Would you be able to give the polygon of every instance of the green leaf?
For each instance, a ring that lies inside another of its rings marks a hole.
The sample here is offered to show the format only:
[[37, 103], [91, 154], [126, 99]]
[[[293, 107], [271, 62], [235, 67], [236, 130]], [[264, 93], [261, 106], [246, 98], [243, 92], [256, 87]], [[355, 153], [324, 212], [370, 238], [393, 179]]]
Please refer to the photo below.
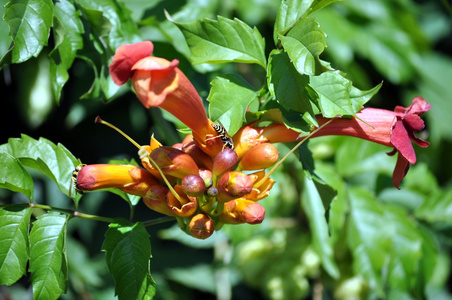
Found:
[[315, 0], [311, 7], [310, 14], [330, 4], [336, 2], [341, 1], [343, 0]]
[[268, 85], [270, 90], [280, 105], [286, 109], [293, 110], [300, 113], [308, 112], [310, 115], [314, 116], [313, 108], [312, 108], [309, 95], [306, 89], [310, 78], [306, 75], [302, 75], [298, 72], [290, 61], [290, 59], [285, 52], [273, 50], [270, 56], [269, 62]]
[[312, 18], [304, 18], [294, 26], [287, 34], [287, 36], [279, 35], [283, 48], [288, 54], [295, 67], [300, 74], [315, 75], [321, 74], [323, 67], [320, 61], [319, 56], [324, 50], [326, 46], [325, 33], [320, 28], [319, 24]]
[[390, 246], [390, 241], [388, 237], [385, 233], [387, 229], [387, 224], [384, 217], [384, 210], [367, 190], [354, 188], [350, 190], [349, 194], [350, 208], [350, 219], [347, 230], [347, 243], [353, 254], [353, 268], [356, 274], [359, 274], [365, 278], [369, 284], [370, 288], [374, 289], [376, 292], [382, 295], [383, 291], [383, 285], [381, 273], [385, 265], [387, 258], [387, 250]]
[[322, 202], [322, 199], [314, 183], [311, 179], [306, 178], [301, 202], [304, 210], [308, 218], [310, 230], [311, 230], [313, 241], [313, 247], [322, 260], [322, 264], [324, 268], [330, 276], [336, 279], [339, 278], [339, 270], [334, 260], [332, 246], [328, 231], [328, 227], [325, 215], [325, 209]]
[[332, 118], [338, 115], [354, 115], [355, 113], [350, 98], [350, 91], [352, 87], [352, 82], [345, 78], [337, 71], [335, 72], [325, 72], [318, 76], [310, 76], [310, 85], [318, 95], [318, 106], [319, 106], [323, 116], [328, 118]]
[[143, 16], [147, 13], [147, 11], [158, 5], [159, 3], [163, 1], [164, 0], [119, 0], [127, 9], [131, 11], [132, 15], [131, 15], [134, 21], [137, 22], [141, 21]]
[[391, 238], [392, 245], [389, 250], [389, 254], [390, 258], [388, 266], [387, 282], [392, 288], [409, 291], [415, 288], [417, 283], [417, 277], [419, 270], [419, 260], [423, 257], [422, 246], [422, 239], [415, 224], [410, 218], [405, 210], [399, 208], [385, 207], [384, 215], [387, 224], [389, 225], [386, 232]]
[[452, 86], [449, 79], [452, 78], [452, 59], [450, 56], [440, 55], [437, 53], [422, 55], [422, 59], [415, 60], [415, 66], [420, 78], [415, 83], [416, 89], [411, 97], [405, 100], [411, 100], [413, 96], [422, 95], [432, 106], [431, 110], [426, 115], [429, 125], [429, 141], [433, 144], [439, 144], [441, 139], [452, 140], [452, 119], [449, 112], [452, 111], [452, 102], [447, 100], [452, 93]]
[[51, 0], [18, 0], [10, 1], [5, 7], [5, 14], [3, 18], [9, 26], [10, 35], [13, 41], [13, 46], [2, 58], [0, 65], [12, 63], [20, 63], [25, 61], [32, 57], [37, 57], [43, 48], [47, 43], [48, 38], [53, 19], [53, 4]]
[[357, 88], [353, 86], [352, 86], [350, 91], [349, 93], [350, 99], [353, 109], [354, 113], [359, 111], [363, 108], [365, 103], [366, 103], [376, 94], [377, 94], [380, 89], [382, 85], [382, 83], [381, 83], [379, 84], [373, 88], [365, 91], [362, 91]]
[[56, 145], [47, 139], [41, 138], [37, 140], [23, 134], [21, 138], [10, 138], [8, 141], [7, 148], [9, 153], [16, 158], [25, 166], [36, 169], [44, 174], [52, 180], [57, 183], [58, 187], [62, 193], [69, 196], [69, 191], [72, 183], [71, 179], [72, 173], [76, 166], [80, 164], [80, 161], [73, 156], [64, 146], [60, 144]]
[[0, 285], [11, 285], [21, 278], [26, 272], [26, 268], [29, 257], [29, 247], [28, 236], [30, 220], [32, 209], [28, 207], [25, 208], [21, 206], [11, 206], [0, 209]]
[[55, 3], [54, 14], [54, 22], [53, 31], [55, 43], [55, 47], [49, 55], [50, 59], [50, 72], [53, 92], [55, 99], [59, 102], [61, 91], [63, 87], [69, 78], [69, 75], [67, 71], [71, 66], [76, 56], [77, 51], [83, 47], [83, 40], [82, 36], [83, 32], [83, 26], [80, 17], [80, 12], [76, 10], [73, 4], [67, 0], [63, 0]]
[[[8, 24], [6, 22], [0, 21], [0, 54], [2, 55], [7, 52], [10, 46], [12, 41], [8, 34], [9, 28], [8, 29]], [[0, 0], [0, 16], [3, 18], [5, 10], [5, 5], [10, 1], [6, 0]], [[1, 68], [1, 63], [0, 66]]]
[[207, 99], [210, 103], [209, 108], [209, 115], [212, 120], [220, 120], [232, 137], [241, 127], [245, 119], [245, 114], [248, 107], [251, 102], [256, 99], [257, 93], [245, 80], [237, 75], [227, 75], [217, 77], [211, 82], [212, 87]]
[[98, 0], [94, 1], [86, 0], [78, 0], [77, 3], [84, 12], [89, 14], [88, 18], [93, 25], [95, 25], [101, 36], [107, 36], [107, 44], [110, 49], [114, 51], [121, 45], [124, 44], [136, 43], [142, 40], [136, 23], [132, 19], [130, 11], [125, 8], [123, 4], [113, 0]]
[[438, 193], [433, 197], [429, 197], [428, 200], [426, 199], [416, 212], [417, 217], [432, 223], [441, 222], [448, 222], [450, 225], [452, 218], [452, 190], [449, 190], [443, 193]]
[[34, 186], [32, 178], [20, 161], [8, 153], [0, 152], [0, 187], [8, 189], [16, 192], [20, 192], [26, 196], [32, 201], [33, 199], [33, 194]]
[[[215, 271], [214, 264], [199, 264], [183, 268], [173, 268], [169, 269], [166, 275], [169, 279], [187, 287], [208, 293], [215, 294], [216, 290], [216, 286], [215, 281], [210, 279], [215, 278]], [[227, 279], [231, 280], [230, 278]]]
[[238, 62], [247, 63], [255, 63], [260, 65], [265, 68], [266, 67], [265, 46], [264, 40], [257, 29], [249, 27], [247, 24], [237, 19], [231, 20], [218, 15], [218, 21], [214, 20], [206, 19], [191, 23], [175, 23], [180, 29], [184, 35], [191, 51], [191, 59], [193, 64], [210, 63]]
[[106, 259], [108, 267], [115, 280], [115, 293], [119, 299], [152, 299], [155, 294], [155, 283], [150, 274], [150, 268], [151, 246], [148, 233], [142, 223], [136, 223], [132, 225], [123, 225], [116, 223], [111, 223], [102, 248], [106, 253]]
[[39, 217], [33, 224], [30, 236], [30, 264], [29, 271], [31, 274], [31, 280], [33, 288], [33, 295], [34, 299], [58, 299], [60, 295], [66, 291], [67, 280], [66, 239], [67, 223], [69, 216], [57, 213], [51, 212]]
[[388, 174], [386, 175], [392, 175], [395, 164], [395, 158], [387, 155], [387, 153], [390, 149], [388, 147], [368, 141], [351, 137], [342, 137], [336, 153], [335, 160], [337, 170], [343, 177], [349, 177], [362, 174], [367, 172]]
[[274, 31], [274, 40], [276, 45], [279, 34], [285, 34], [289, 30], [301, 19], [311, 13], [321, 8], [339, 0], [282, 0], [281, 4], [277, 13], [275, 22]]
[[275, 22], [274, 31], [274, 37], [275, 43], [276, 45], [279, 34], [285, 34], [290, 28], [294, 26], [297, 21], [308, 12], [314, 0], [282, 0], [278, 11]]
[[[389, 79], [389, 81], [395, 84], [403, 83], [413, 78], [416, 73], [412, 64], [409, 59], [417, 55], [414, 45], [405, 31], [393, 26], [384, 27], [379, 23], [372, 26], [364, 26], [365, 30], [356, 31], [355, 39], [360, 42], [355, 43], [357, 51], [361, 56], [366, 57], [370, 60], [378, 71], [382, 73], [384, 77]], [[387, 34], [389, 30], [391, 33]]]

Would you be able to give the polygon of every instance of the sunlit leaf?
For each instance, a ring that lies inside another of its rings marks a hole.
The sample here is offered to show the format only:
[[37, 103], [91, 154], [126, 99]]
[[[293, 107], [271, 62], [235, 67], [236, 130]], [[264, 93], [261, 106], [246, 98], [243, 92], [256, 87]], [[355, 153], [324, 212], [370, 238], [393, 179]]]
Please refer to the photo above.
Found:
[[14, 43], [13, 47], [5, 55], [1, 60], [0, 65], [6, 63], [20, 63], [25, 61], [32, 57], [37, 57], [43, 48], [47, 43], [48, 38], [53, 19], [53, 4], [51, 0], [19, 0], [15, 1], [10, 1], [5, 7], [4, 21], [9, 25], [10, 31], [10, 35]]
[[265, 45], [264, 40], [256, 28], [252, 28], [243, 22], [237, 19], [232, 20], [219, 16], [217, 20], [204, 19], [200, 21], [192, 23], [175, 23], [182, 31], [191, 50], [191, 59], [193, 64], [233, 62], [254, 63], [258, 64], [265, 68], [266, 64], [265, 49]]
[[337, 72], [325, 72], [318, 76], [310, 76], [310, 86], [314, 89], [318, 96], [318, 101], [323, 117], [332, 118], [338, 115], [354, 115], [355, 113], [350, 98], [350, 91], [352, 87], [352, 83]]
[[119, 299], [152, 299], [155, 294], [155, 283], [150, 274], [150, 268], [151, 246], [148, 233], [141, 223], [136, 223], [132, 225], [121, 225], [117, 223], [111, 223], [102, 248], [106, 253], [106, 259], [109, 269], [115, 280], [115, 293]]
[[257, 92], [243, 79], [237, 76], [228, 75], [228, 76], [217, 77], [211, 82], [212, 87], [207, 99], [210, 103], [209, 108], [209, 112], [211, 120], [220, 120], [227, 130], [230, 135], [234, 134], [239, 130], [245, 119], [245, 113], [251, 101], [255, 100], [257, 96]]
[[363, 108], [364, 104], [368, 102], [375, 94], [377, 94], [380, 89], [382, 85], [382, 83], [379, 84], [373, 88], [365, 91], [362, 91], [357, 88], [353, 86], [352, 86], [350, 91], [349, 94], [353, 109], [354, 113], [359, 111]]
[[38, 170], [43, 173], [57, 184], [60, 191], [66, 195], [69, 195], [69, 190], [71, 186], [71, 180], [72, 172], [79, 163], [81, 162], [73, 156], [64, 146], [60, 144], [56, 145], [47, 139], [41, 138], [37, 140], [23, 134], [21, 138], [9, 138], [8, 143], [9, 149], [8, 153], [18, 159], [24, 165]]
[[284, 34], [291, 28], [295, 25], [297, 21], [311, 13], [331, 3], [338, 1], [339, 0], [282, 0], [279, 9], [277, 13], [276, 18], [274, 29], [274, 39], [277, 44], [277, 39], [279, 34]]
[[29, 271], [31, 274], [31, 280], [33, 288], [33, 293], [34, 299], [58, 299], [62, 293], [66, 291], [68, 271], [66, 257], [66, 235], [68, 216], [52, 212], [50, 212], [39, 217], [33, 224], [30, 236], [30, 264]]
[[0, 152], [0, 187], [8, 189], [12, 191], [19, 192], [23, 193], [26, 196], [32, 201], [33, 199], [33, 194], [34, 186], [32, 178], [28, 172], [18, 159], [12, 156], [8, 153]]
[[287, 36], [279, 35], [283, 48], [288, 54], [295, 67], [300, 74], [315, 75], [319, 75], [322, 71], [323, 68], [318, 57], [323, 51], [326, 46], [325, 33], [320, 28], [318, 23], [312, 18], [305, 18], [297, 23], [287, 34]]
[[268, 83], [269, 89], [276, 97], [277, 102], [286, 109], [290, 109], [302, 113], [309, 112], [312, 116], [314, 114], [306, 87], [309, 81], [309, 77], [306, 75], [302, 75], [295, 69], [288, 56], [285, 52], [277, 51], [273, 51], [270, 56], [269, 64]]
[[28, 207], [12, 206], [0, 209], [0, 285], [11, 285], [22, 277], [26, 272], [26, 268], [29, 257], [29, 245], [28, 238], [30, 219], [32, 209]]
[[324, 207], [319, 193], [314, 183], [311, 179], [305, 179], [304, 189], [301, 203], [308, 218], [313, 240], [313, 246], [315, 250], [321, 258], [323, 267], [330, 276], [337, 279], [339, 276], [339, 270], [333, 258], [333, 250], [328, 231], [328, 227], [325, 215], [325, 207]]
[[276, 43], [279, 34], [284, 34], [303, 16], [308, 12], [314, 0], [282, 0], [279, 9], [277, 13], [276, 18], [274, 29], [274, 38]]

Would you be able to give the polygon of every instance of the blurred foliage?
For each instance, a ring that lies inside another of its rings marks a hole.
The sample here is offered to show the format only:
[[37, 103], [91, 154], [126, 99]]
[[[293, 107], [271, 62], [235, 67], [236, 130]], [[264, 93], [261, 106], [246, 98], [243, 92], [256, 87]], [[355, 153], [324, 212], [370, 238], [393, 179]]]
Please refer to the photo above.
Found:
[[[408, 106], [413, 96], [423, 96], [433, 107], [426, 115], [427, 130], [422, 133], [431, 144], [427, 149], [416, 148], [418, 163], [412, 166], [399, 191], [392, 186], [391, 180], [395, 159], [386, 155], [386, 147], [347, 137], [324, 137], [311, 140], [309, 144], [319, 181], [306, 175], [297, 158], [292, 155], [272, 177], [278, 183], [262, 203], [266, 210], [266, 220], [260, 225], [228, 225], [205, 241], [195, 240], [168, 223], [147, 227], [147, 234], [141, 225], [120, 227], [121, 221], [112, 225], [76, 218], [68, 222], [64, 214], [39, 214], [39, 210], [32, 210], [37, 224], [54, 240], [57, 253], [67, 257], [67, 263], [60, 265], [51, 257], [50, 264], [62, 272], [55, 280], [63, 299], [112, 299], [115, 294], [114, 282], [108, 271], [112, 264], [110, 253], [116, 230], [127, 230], [128, 237], [149, 235], [152, 248], [151, 273], [156, 283], [156, 299], [251, 299], [264, 297], [270, 299], [383, 299], [451, 299], [452, 159], [448, 151], [452, 146], [452, 101], [452, 18], [450, 4], [444, 1], [382, 0], [346, 0], [322, 7], [332, 1], [316, 1], [318, 9], [311, 15], [327, 35], [319, 53], [322, 60], [347, 73], [345, 78], [364, 91], [383, 84], [368, 106], [392, 109], [397, 105]], [[159, 109], [144, 110], [128, 86], [119, 88], [110, 80], [107, 67], [116, 48], [122, 44], [152, 39], [155, 46], [154, 55], [182, 61], [179, 66], [196, 87], [214, 119], [220, 118], [226, 127], [237, 130], [244, 118], [234, 122], [226, 121], [250, 104], [259, 92], [248, 92], [266, 84], [265, 61], [273, 54], [283, 61], [296, 60], [273, 51], [274, 27], [281, 0], [204, 1], [82, 0], [0, 0], [0, 40], [2, 105], [0, 151], [3, 169], [13, 168], [19, 177], [1, 181], [0, 204], [23, 203], [29, 198], [35, 203], [69, 209], [72, 203], [62, 182], [70, 182], [72, 166], [80, 163], [106, 163], [113, 159], [130, 160], [137, 157], [135, 148], [116, 133], [93, 122], [96, 115], [113, 122], [141, 144], [147, 144], [152, 133], [162, 142], [169, 145], [180, 141], [179, 123]], [[209, 61], [201, 61], [192, 55], [186, 39], [192, 28], [186, 24], [204, 18], [223, 20], [235, 26], [243, 26], [235, 17], [259, 31], [245, 32], [252, 36], [261, 35], [266, 43], [257, 46], [254, 64], [242, 57], [234, 63], [219, 64], [213, 48]], [[134, 200], [106, 192], [88, 193], [78, 204], [78, 210], [113, 218], [126, 218]], [[0, 286], [0, 298], [32, 299], [30, 284], [21, 275], [44, 266], [24, 265], [1, 282], [9, 286]], [[7, 214], [9, 221], [0, 213], [0, 226], [12, 222], [18, 226], [17, 236], [26, 232], [29, 225], [22, 223], [32, 212], [12, 207]], [[239, 100], [230, 107], [220, 107], [224, 84], [247, 88], [234, 90]], [[144, 221], [160, 217], [139, 202], [134, 210], [134, 220]], [[148, 244], [137, 244], [147, 251], [137, 259], [146, 265], [151, 249]], [[64, 164], [54, 167], [48, 153], [66, 159]], [[313, 68], [303, 72], [316, 74], [321, 62], [313, 57]], [[32, 227], [31, 248], [39, 227]], [[286, 37], [281, 40], [288, 49], [293, 41]], [[278, 145], [281, 155], [288, 151], [284, 145]], [[25, 159], [13, 154], [22, 149]], [[165, 15], [165, 9], [175, 22], [170, 22]], [[302, 1], [282, 1], [288, 5]], [[17, 19], [28, 20], [31, 27]], [[303, 115], [303, 120], [309, 123], [310, 117]], [[284, 72], [274, 74], [283, 78]]]

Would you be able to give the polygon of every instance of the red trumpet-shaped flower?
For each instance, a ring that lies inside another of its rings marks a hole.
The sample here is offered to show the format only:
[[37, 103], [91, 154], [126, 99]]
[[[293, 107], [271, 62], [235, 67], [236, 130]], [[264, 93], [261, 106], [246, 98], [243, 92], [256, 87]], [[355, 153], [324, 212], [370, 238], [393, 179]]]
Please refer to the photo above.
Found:
[[149, 41], [133, 44], [123, 45], [118, 48], [112, 62], [109, 67], [110, 74], [116, 84], [121, 85], [131, 79], [133, 87], [139, 100], [146, 108], [155, 107], [160, 107], [166, 110], [176, 117], [192, 130], [194, 139], [205, 152], [212, 156], [216, 155], [222, 148], [222, 143], [221, 138], [213, 138], [218, 135], [212, 126], [214, 123], [208, 119], [201, 99], [195, 88], [178, 67], [179, 61], [177, 60], [169, 61], [163, 58], [152, 56], [153, 48], [153, 44]]
[[[393, 155], [397, 152], [399, 153], [395, 169], [393, 175], [393, 183], [395, 187], [399, 188], [401, 182], [408, 171], [410, 164], [416, 164], [416, 155], [413, 147], [411, 141], [422, 147], [427, 147], [429, 143], [415, 136], [414, 132], [421, 131], [424, 127], [424, 122], [419, 116], [431, 108], [430, 104], [420, 97], [415, 97], [410, 106], [406, 108], [397, 105], [394, 111], [372, 108], [365, 108], [356, 114], [356, 117], [348, 118], [342, 118], [334, 120], [313, 135], [313, 137], [332, 135], [343, 135], [356, 137], [378, 143], [387, 146], [395, 148], [389, 155]], [[275, 124], [268, 127], [255, 129], [258, 133], [259, 141], [282, 142], [295, 141], [299, 139], [299, 133], [286, 128], [283, 124]], [[318, 115], [317, 120], [320, 126], [331, 120]]]

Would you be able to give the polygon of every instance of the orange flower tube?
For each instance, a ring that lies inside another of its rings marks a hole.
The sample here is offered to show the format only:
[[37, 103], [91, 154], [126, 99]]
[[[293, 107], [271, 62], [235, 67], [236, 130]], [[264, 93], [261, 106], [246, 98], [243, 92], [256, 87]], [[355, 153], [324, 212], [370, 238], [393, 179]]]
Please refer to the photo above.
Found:
[[123, 45], [118, 48], [109, 69], [112, 78], [116, 84], [121, 85], [131, 79], [133, 87], [139, 100], [146, 108], [155, 107], [160, 107], [166, 110], [175, 116], [192, 130], [194, 139], [201, 148], [205, 152], [212, 156], [221, 150], [222, 143], [220, 138], [211, 138], [217, 136], [217, 132], [212, 127], [213, 122], [208, 119], [201, 99], [195, 88], [188, 79], [178, 67], [179, 61], [177, 60], [169, 61], [163, 58], [151, 56], [153, 49], [153, 44], [149, 41], [133, 44]]

